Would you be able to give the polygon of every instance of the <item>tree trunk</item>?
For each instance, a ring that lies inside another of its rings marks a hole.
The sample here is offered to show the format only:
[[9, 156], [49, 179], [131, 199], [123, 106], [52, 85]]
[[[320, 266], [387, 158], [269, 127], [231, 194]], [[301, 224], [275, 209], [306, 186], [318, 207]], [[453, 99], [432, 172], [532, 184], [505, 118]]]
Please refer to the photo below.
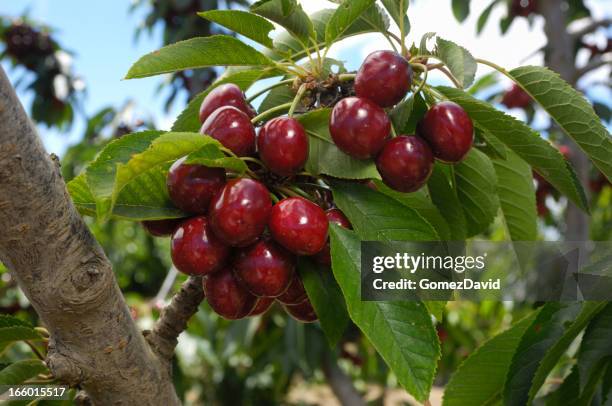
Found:
[[[563, 79], [575, 86], [578, 79], [574, 56], [574, 39], [567, 30], [567, 16], [563, 8], [564, 2], [557, 0], [539, 0], [539, 10], [545, 20], [544, 30], [548, 40], [545, 62], [548, 67], [560, 74]], [[569, 201], [566, 213], [566, 222], [565, 239], [569, 241], [585, 241], [589, 239], [589, 219], [585, 212]], [[588, 185], [590, 165], [587, 157], [574, 142], [570, 140], [569, 146], [571, 153], [570, 159], [577, 173], [578, 178], [583, 185]]]
[[47, 363], [54, 376], [63, 382], [84, 387], [94, 405], [179, 405], [169, 371], [168, 360], [154, 353], [134, 324], [115, 279], [110, 263], [71, 202], [60, 174], [58, 162], [47, 155], [3, 70], [0, 67], [0, 231], [0, 260], [6, 265], [51, 334]]

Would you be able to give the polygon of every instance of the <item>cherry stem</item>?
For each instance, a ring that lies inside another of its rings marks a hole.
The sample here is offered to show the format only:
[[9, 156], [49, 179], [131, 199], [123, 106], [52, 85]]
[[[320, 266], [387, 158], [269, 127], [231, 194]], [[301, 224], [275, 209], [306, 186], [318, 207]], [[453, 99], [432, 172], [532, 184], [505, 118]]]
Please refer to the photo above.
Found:
[[246, 101], [250, 103], [251, 102], [256, 99], [263, 94], [277, 87], [283, 86], [284, 85], [293, 83], [296, 80], [292, 78], [293, 79], [288, 79], [277, 82], [271, 85], [266, 87], [249, 97], [248, 97]]
[[254, 162], [255, 163], [262, 167], [265, 167], [264, 163], [260, 160], [256, 158], [252, 157], [242, 157], [241, 159], [244, 161]]
[[416, 55], [410, 59], [410, 63], [416, 65], [415, 60], [421, 58], [430, 58], [435, 59], [440, 61], [441, 63], [434, 65], [436, 69], [438, 69], [448, 77], [457, 88], [461, 89], [463, 88], [459, 82], [453, 74], [449, 70], [444, 67], [446, 64], [436, 56], [428, 54], [424, 54], [422, 55]]
[[258, 115], [250, 121], [254, 124], [260, 121], [270, 115], [270, 114], [290, 108], [292, 104], [292, 102], [288, 102], [274, 107], [263, 112]]
[[397, 52], [397, 48], [392, 40], [393, 39], [399, 44], [401, 45], [401, 39], [394, 34], [389, 31], [385, 31], [387, 32], [381, 32], [381, 33], [387, 40], [391, 46], [394, 51]]
[[[399, 21], [400, 19], [399, 25], [400, 31], [401, 47], [401, 51], [402, 55], [407, 55], [407, 51], [405, 43], [405, 36], [406, 38], [405, 29], [405, 24], [403, 16], [400, 16]], [[404, 8], [404, 5], [407, 0], [400, 0], [399, 5], [399, 9], [400, 13]]]
[[354, 80], [356, 76], [356, 74], [354, 73], [347, 73], [345, 74], [341, 74], [337, 76], [339, 81], [345, 81]]
[[289, 109], [288, 114], [289, 117], [293, 117], [294, 112], [298, 105], [306, 90], [306, 84], [302, 84], [299, 88], [296, 95], [293, 100]]
[[270, 192], [269, 194], [271, 199], [272, 200], [274, 204], [278, 203], [280, 199], [273, 193]]
[[[220, 146], [220, 150], [228, 155], [233, 158], [244, 160], [248, 160], [248, 157], [238, 157], [234, 152], [227, 148], [222, 146], [221, 148]], [[247, 167], [246, 172], [250, 177], [255, 179], [259, 179], [258, 175], [251, 170]]]
[[285, 187], [282, 187], [278, 186], [274, 188], [280, 193], [285, 196], [297, 197], [301, 197], [299, 194]]
[[413, 63], [412, 66], [420, 69], [424, 71], [424, 76], [416, 91], [413, 91], [415, 95], [419, 93], [421, 91], [427, 80], [429, 70], [427, 65], [422, 64], [418, 63]]
[[23, 341], [27, 344], [37, 357], [38, 358], [41, 360], [45, 360], [45, 358], [42, 354], [36, 347], [34, 344], [27, 340]]

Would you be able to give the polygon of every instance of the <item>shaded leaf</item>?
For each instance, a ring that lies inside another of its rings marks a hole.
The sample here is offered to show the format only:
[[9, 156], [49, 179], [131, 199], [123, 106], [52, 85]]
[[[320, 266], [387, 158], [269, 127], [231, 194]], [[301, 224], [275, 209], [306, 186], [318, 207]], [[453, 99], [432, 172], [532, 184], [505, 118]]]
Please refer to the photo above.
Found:
[[469, 51], [453, 42], [438, 37], [437, 42], [436, 55], [441, 61], [445, 63], [450, 71], [464, 89], [468, 87], [473, 83], [478, 64]]
[[15, 362], [0, 370], [0, 385], [16, 385], [21, 384], [39, 374], [48, 372], [48, 369], [44, 363], [37, 359], [29, 359]]
[[297, 1], [293, 0], [260, 0], [250, 6], [250, 11], [256, 14], [271, 20], [283, 27], [290, 33], [301, 41], [303, 45], [309, 45], [310, 38], [314, 38], [314, 32], [313, 23]]

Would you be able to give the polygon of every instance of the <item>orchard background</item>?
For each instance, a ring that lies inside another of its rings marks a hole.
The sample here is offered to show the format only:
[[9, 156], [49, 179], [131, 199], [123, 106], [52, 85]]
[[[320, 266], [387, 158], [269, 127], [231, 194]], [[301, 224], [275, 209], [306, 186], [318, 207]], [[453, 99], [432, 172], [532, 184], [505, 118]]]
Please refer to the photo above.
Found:
[[[124, 5], [95, 5], [115, 14], [76, 11], [61, 2], [54, 6], [68, 29], [97, 31], [99, 38], [71, 55], [79, 31], [48, 26], [37, 13], [45, 2], [34, 2], [29, 14], [23, 3], [1, 10], [2, 65], [9, 73], [0, 86], [0, 259], [7, 266], [0, 268], [0, 385], [33, 382], [70, 384], [77, 403], [174, 404], [392, 404], [396, 402], [425, 402], [449, 404], [607, 404], [612, 401], [611, 306], [605, 303], [362, 303], [358, 295], [359, 240], [460, 240], [471, 238], [498, 240], [609, 240], [612, 218], [610, 178], [612, 157], [610, 134], [610, 5], [604, 1], [478, 1], [425, 2], [390, 1], [304, 2], [303, 8], [294, 1], [161, 1], [132, 3], [129, 22], [115, 30], [109, 22], [126, 11]], [[169, 165], [186, 154], [194, 162], [261, 179], [279, 199], [300, 194], [326, 207], [332, 203], [348, 216], [354, 231], [330, 227], [333, 271], [301, 257], [297, 267], [319, 322], [297, 323], [277, 304], [263, 315], [230, 322], [218, 316], [203, 298], [201, 278], [182, 275], [172, 265], [168, 238], [153, 238], [138, 222], [186, 216], [169, 199], [165, 178]], [[353, 158], [336, 148], [327, 127], [332, 108], [355, 91], [354, 74], [371, 51], [394, 48], [412, 63], [412, 90], [386, 110], [396, 135], [413, 134], [428, 108], [447, 98], [461, 105], [475, 125], [475, 140], [467, 157], [452, 165], [437, 162], [426, 185], [411, 194], [394, 191], [383, 184], [373, 161]], [[206, 94], [221, 83], [236, 83], [257, 109], [256, 125], [278, 115], [293, 115], [308, 133], [309, 155], [303, 173], [269, 177], [256, 161], [242, 159], [201, 135], [198, 110]], [[15, 86], [49, 153], [42, 149], [10, 86]], [[81, 70], [80, 54], [96, 56]], [[162, 79], [118, 80], [138, 78], [171, 72]], [[161, 44], [169, 48], [138, 58]], [[130, 44], [132, 30], [138, 34], [136, 45]]]

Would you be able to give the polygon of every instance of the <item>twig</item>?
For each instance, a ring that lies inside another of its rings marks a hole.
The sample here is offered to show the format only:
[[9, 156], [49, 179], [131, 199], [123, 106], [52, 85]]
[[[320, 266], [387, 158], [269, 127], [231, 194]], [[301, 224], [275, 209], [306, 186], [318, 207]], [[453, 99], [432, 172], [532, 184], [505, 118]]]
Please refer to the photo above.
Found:
[[583, 36], [596, 30], [601, 27], [604, 27], [612, 25], [612, 18], [605, 18], [605, 19], [593, 21], [589, 24], [581, 29], [571, 32], [570, 35], [577, 39]]
[[181, 288], [172, 299], [169, 305], [164, 308], [152, 331], [145, 331], [144, 333], [147, 340], [154, 352], [164, 359], [169, 360], [173, 357], [174, 350], [178, 342], [178, 336], [186, 329], [188, 321], [192, 315], [196, 313], [200, 304], [204, 298], [204, 294], [202, 284], [202, 278], [197, 276], [191, 276], [181, 287]]
[[612, 66], [612, 56], [607, 57], [601, 56], [597, 56], [590, 61], [584, 66], [576, 71], [575, 82], [583, 76], [592, 71], [604, 66], [608, 65]]

